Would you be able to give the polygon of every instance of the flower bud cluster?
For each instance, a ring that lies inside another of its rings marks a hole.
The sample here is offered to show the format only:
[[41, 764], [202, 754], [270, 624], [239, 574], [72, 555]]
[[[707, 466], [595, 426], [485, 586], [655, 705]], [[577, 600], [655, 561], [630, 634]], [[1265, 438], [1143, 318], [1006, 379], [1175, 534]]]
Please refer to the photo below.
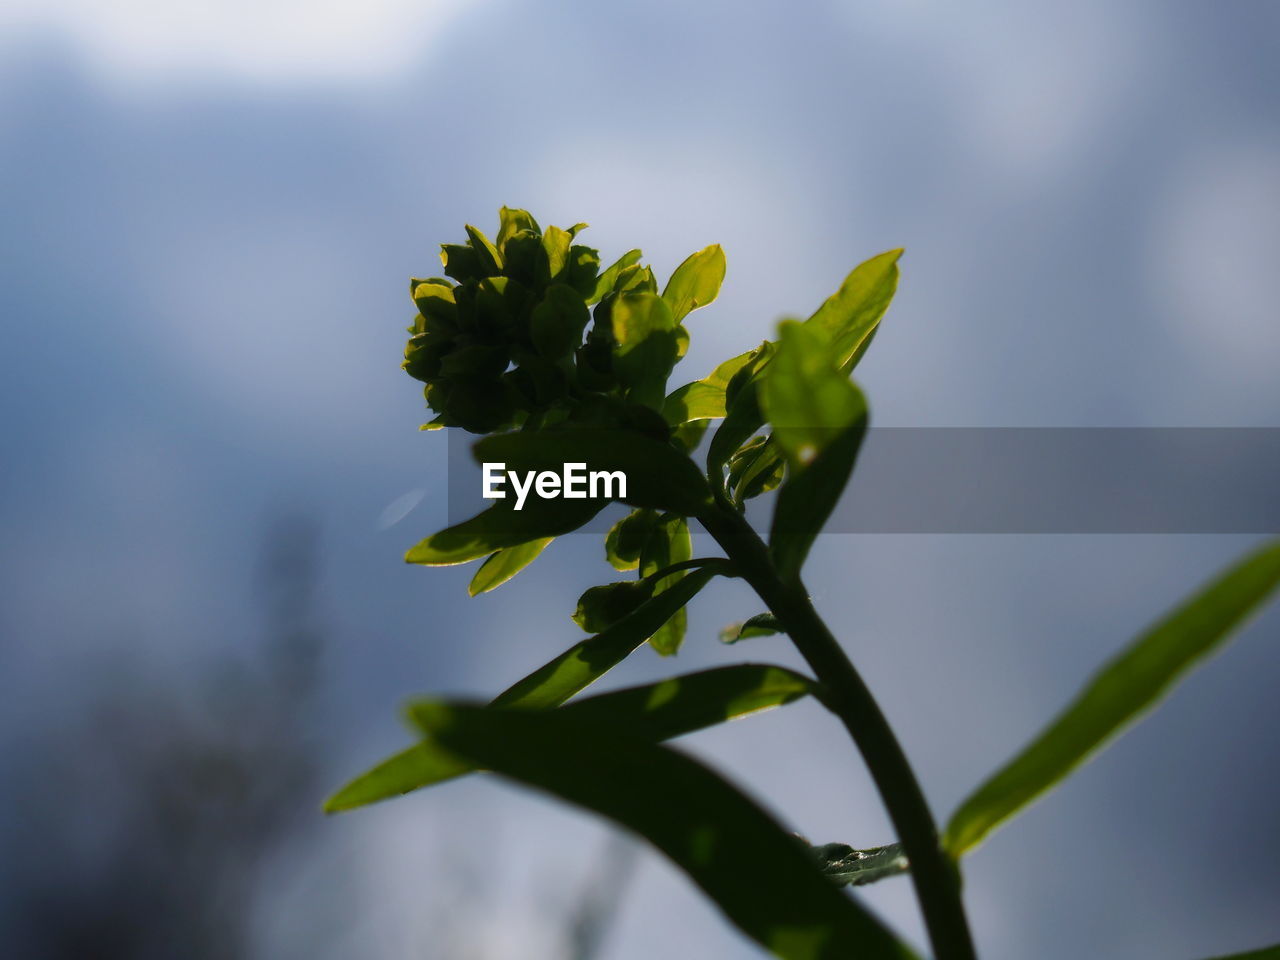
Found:
[[409, 287], [417, 309], [402, 368], [425, 385], [426, 403], [437, 416], [427, 428], [455, 426], [480, 435], [520, 427], [539, 427], [569, 418], [625, 425], [667, 436], [666, 424], [655, 410], [632, 402], [627, 387], [614, 373], [615, 340], [609, 315], [618, 296], [635, 293], [657, 294], [652, 270], [639, 266], [640, 251], [632, 251], [601, 273], [598, 251], [573, 242], [585, 224], [563, 229], [552, 226], [543, 231], [526, 211], [502, 207], [495, 241], [468, 225], [466, 244], [442, 244], [443, 278], [413, 279]]

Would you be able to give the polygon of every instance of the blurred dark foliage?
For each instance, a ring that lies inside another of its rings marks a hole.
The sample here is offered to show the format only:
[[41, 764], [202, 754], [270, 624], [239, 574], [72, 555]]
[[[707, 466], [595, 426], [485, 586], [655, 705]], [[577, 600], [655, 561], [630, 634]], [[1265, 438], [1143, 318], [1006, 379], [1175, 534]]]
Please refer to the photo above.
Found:
[[[327, 632], [318, 614], [319, 542], [314, 523], [294, 516], [271, 523], [252, 581], [262, 635], [192, 660], [178, 676], [138, 662], [98, 664], [83, 676], [88, 703], [60, 728], [43, 728], [25, 747], [5, 786], [11, 808], [0, 843], [4, 901], [0, 903], [0, 957], [29, 960], [245, 960], [262, 955], [254, 946], [253, 923], [274, 857], [286, 858], [328, 823], [319, 816], [321, 746], [309, 733], [317, 728], [317, 691]], [[560, 931], [565, 957], [581, 960], [596, 958], [633, 870], [635, 846], [616, 837], [607, 846], [576, 902], [548, 904], [548, 924]], [[423, 895], [432, 936], [420, 955], [435, 960], [489, 957], [477, 941], [475, 924], [500, 922], [471, 910], [486, 885], [483, 868], [468, 847], [441, 851], [451, 863], [448, 886]], [[299, 936], [312, 943], [327, 923], [322, 910], [310, 910]]]
[[89, 679], [89, 707], [83, 718], [29, 746], [26, 763], [10, 790], [16, 809], [2, 849], [10, 874], [2, 952], [5, 957], [78, 960], [232, 960], [250, 955], [250, 928], [255, 887], [272, 855], [300, 826], [319, 819], [304, 815], [316, 808], [312, 745], [306, 739], [325, 637], [315, 611], [319, 538], [312, 522], [289, 517], [271, 524], [255, 580], [265, 637], [241, 659], [224, 652], [177, 677], [153, 677], [142, 664], [106, 669]]

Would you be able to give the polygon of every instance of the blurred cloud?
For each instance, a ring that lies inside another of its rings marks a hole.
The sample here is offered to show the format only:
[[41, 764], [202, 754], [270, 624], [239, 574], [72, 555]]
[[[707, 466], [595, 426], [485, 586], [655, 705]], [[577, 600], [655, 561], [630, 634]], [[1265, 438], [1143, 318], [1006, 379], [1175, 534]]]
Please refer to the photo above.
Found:
[[1168, 173], [1160, 203], [1152, 218], [1146, 279], [1154, 300], [1169, 318], [1169, 330], [1204, 364], [1202, 375], [1230, 378], [1237, 385], [1235, 408], [1224, 412], [1236, 420], [1265, 415], [1256, 402], [1257, 393], [1274, 383], [1280, 347], [1275, 305], [1280, 302], [1280, 273], [1275, 268], [1275, 257], [1280, 245], [1280, 140], [1236, 135], [1210, 141], [1186, 156]]
[[12, 0], [0, 7], [0, 30], [20, 32], [54, 31], [67, 39], [80, 56], [113, 79], [138, 84], [167, 82], [175, 78], [293, 85], [323, 81], [370, 81], [396, 73], [416, 62], [457, 16], [477, 4], [463, 0], [365, 0], [359, 3], [326, 2], [314, 3], [297, 0], [181, 0], [171, 3], [154, 0], [114, 0], [109, 4], [86, 0]]

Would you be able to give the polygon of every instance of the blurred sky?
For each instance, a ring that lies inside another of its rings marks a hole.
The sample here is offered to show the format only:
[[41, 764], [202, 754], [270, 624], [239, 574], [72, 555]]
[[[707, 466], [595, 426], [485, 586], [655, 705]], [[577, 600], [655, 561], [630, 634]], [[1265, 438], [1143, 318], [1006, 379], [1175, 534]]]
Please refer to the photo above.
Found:
[[[394, 708], [414, 691], [490, 693], [573, 642], [572, 598], [608, 575], [598, 539], [570, 538], [503, 591], [469, 602], [465, 571], [406, 568], [402, 550], [443, 522], [443, 438], [419, 433], [421, 394], [397, 368], [411, 309], [406, 278], [436, 272], [435, 248], [471, 221], [488, 230], [501, 203], [527, 207], [546, 224], [585, 221], [605, 260], [638, 245], [663, 276], [690, 251], [720, 241], [730, 264], [721, 301], [693, 318], [687, 380], [769, 335], [779, 315], [808, 314], [861, 258], [905, 245], [901, 293], [859, 374], [879, 425], [1280, 425], [1280, 270], [1280, 8], [1273, 3], [1105, 2], [630, 3], [366, 0], [363, 4], [10, 1], [0, 8], [0, 395], [9, 424], [0, 469], [0, 749], [7, 759], [61, 746], [56, 734], [110, 667], [179, 681], [215, 655], [252, 646], [252, 559], [263, 525], [282, 510], [314, 516], [323, 533], [322, 611], [333, 628], [319, 741], [330, 783], [405, 743]], [[1279, 941], [1278, 631], [1272, 611], [1141, 726], [971, 857], [965, 890], [984, 957], [1188, 959]], [[839, 537], [824, 538], [811, 562], [811, 587], [899, 727], [939, 817], [1048, 718], [1099, 662], [1162, 609], [1250, 543], [1246, 537]], [[479, 876], [476, 957], [542, 957], [548, 916], [572, 894], [605, 835], [595, 820], [479, 778], [315, 825], [307, 844], [273, 863], [261, 885], [255, 930], [260, 956], [437, 956], [422, 906], [468, 869]], [[685, 745], [741, 778], [810, 839], [869, 845], [889, 840], [888, 824], [837, 725], [803, 705], [690, 738]], [[647, 854], [605, 954], [610, 959], [758, 956], [671, 867]], [[736, 659], [713, 640], [720, 624], [757, 612], [741, 588], [717, 586], [694, 606], [688, 645], [674, 664], [642, 652], [612, 683]], [[894, 879], [867, 897], [918, 939], [909, 884]], [[320, 885], [336, 886], [339, 934], [305, 948]], [[406, 494], [422, 503], [388, 528], [383, 511]], [[795, 660], [764, 640], [751, 657]]]

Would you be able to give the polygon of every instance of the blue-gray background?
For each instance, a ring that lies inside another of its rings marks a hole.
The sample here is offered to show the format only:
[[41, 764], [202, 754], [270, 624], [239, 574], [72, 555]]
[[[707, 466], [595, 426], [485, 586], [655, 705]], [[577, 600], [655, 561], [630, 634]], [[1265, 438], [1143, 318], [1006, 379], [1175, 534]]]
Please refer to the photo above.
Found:
[[[685, 3], [370, 2], [345, 9], [280, 0], [248, 6], [15, 0], [0, 15], [0, 390], [7, 426], [0, 469], [0, 773], [4, 778], [0, 904], [8, 957], [549, 958], [564, 956], [563, 928], [609, 848], [599, 822], [484, 778], [327, 821], [316, 814], [324, 789], [405, 742], [395, 707], [415, 691], [488, 694], [573, 641], [572, 597], [609, 574], [596, 539], [567, 538], [511, 586], [474, 602], [464, 594], [469, 571], [406, 568], [401, 551], [443, 521], [444, 438], [420, 433], [421, 396], [396, 367], [411, 309], [405, 278], [435, 272], [434, 246], [512, 203], [551, 223], [592, 222], [587, 238], [607, 256], [640, 245], [662, 275], [694, 248], [720, 241], [731, 265], [721, 301], [693, 318], [689, 377], [768, 336], [779, 315], [809, 312], [862, 257], [905, 245], [901, 294], [859, 373], [880, 425], [1279, 426], [1280, 254], [1280, 9], [1269, 3]], [[984, 957], [1195, 958], [1280, 940], [1278, 625], [1272, 611], [1141, 725], [969, 859], [966, 893]], [[811, 559], [811, 587], [898, 727], [941, 815], [1063, 703], [1089, 671], [1162, 608], [1252, 542], [1250, 537], [827, 537]], [[684, 745], [738, 777], [812, 840], [876, 844], [891, 834], [839, 728], [807, 705], [693, 736]], [[644, 853], [600, 955], [612, 959], [757, 956], [665, 862]], [[688, 645], [673, 663], [642, 652], [612, 683], [733, 660], [714, 631], [757, 610], [741, 588], [718, 585], [693, 607]], [[866, 896], [919, 941], [909, 884], [899, 878]], [[320, 657], [316, 674], [280, 668], [295, 648]], [[795, 662], [767, 639], [748, 654]]]

